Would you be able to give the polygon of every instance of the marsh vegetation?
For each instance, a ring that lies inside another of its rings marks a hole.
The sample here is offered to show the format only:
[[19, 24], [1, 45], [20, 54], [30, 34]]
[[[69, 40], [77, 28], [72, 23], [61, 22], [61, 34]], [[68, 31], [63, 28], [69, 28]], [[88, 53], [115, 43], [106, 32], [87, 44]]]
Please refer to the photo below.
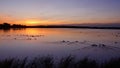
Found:
[[76, 61], [75, 57], [71, 56], [66, 57], [62, 58], [61, 59], [56, 61], [53, 57], [49, 56], [46, 56], [42, 57], [37, 57], [30, 60], [27, 59], [29, 58], [20, 59], [14, 58], [10, 58], [2, 60], [0, 60], [0, 68], [120, 68], [120, 58], [118, 58], [112, 59], [108, 61], [104, 61], [104, 63], [98, 63], [97, 61], [86, 58], [78, 60], [78, 58]]

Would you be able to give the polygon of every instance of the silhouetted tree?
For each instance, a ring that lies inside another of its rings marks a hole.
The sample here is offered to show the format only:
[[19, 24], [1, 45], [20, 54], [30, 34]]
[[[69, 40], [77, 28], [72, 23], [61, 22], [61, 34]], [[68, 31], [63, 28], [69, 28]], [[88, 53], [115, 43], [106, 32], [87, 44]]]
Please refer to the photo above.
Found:
[[25, 28], [27, 26], [19, 24], [18, 24], [14, 24], [13, 23], [12, 28]]
[[3, 25], [1, 24], [0, 24], [0, 28], [1, 30]]
[[3, 23], [3, 28], [10, 28], [11, 25], [7, 23]]

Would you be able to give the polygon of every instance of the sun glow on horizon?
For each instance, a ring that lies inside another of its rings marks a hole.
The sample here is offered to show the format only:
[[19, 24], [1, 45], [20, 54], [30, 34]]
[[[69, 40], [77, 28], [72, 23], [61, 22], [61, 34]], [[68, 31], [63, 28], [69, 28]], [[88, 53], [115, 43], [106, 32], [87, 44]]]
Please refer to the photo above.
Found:
[[40, 24], [40, 21], [36, 20], [27, 20], [24, 22], [28, 25], [36, 25]]

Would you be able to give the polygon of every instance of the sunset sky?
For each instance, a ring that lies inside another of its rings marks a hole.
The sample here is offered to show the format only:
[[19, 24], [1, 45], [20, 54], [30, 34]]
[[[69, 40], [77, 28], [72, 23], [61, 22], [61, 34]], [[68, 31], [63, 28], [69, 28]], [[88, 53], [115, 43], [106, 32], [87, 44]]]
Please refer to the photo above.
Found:
[[42, 25], [65, 24], [98, 24], [102, 23], [100, 24], [120, 24], [120, 0], [0, 0], [0, 23], [7, 22], [11, 24], [17, 24], [34, 25]]

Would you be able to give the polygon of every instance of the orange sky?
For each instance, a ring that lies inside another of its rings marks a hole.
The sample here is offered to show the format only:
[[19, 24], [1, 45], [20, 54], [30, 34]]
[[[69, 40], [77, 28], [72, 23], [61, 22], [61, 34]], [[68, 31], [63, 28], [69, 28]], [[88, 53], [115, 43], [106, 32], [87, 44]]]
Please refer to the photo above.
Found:
[[120, 1], [118, 0], [84, 0], [0, 0], [0, 23], [7, 22], [11, 24], [15, 24], [32, 25], [52, 25], [69, 24], [89, 24], [96, 23], [94, 24], [100, 23], [105, 24], [103, 23], [107, 24], [116, 23], [120, 23], [120, 10], [119, 5], [120, 7]]
[[88, 23], [86, 24], [97, 23], [111, 23], [116, 22], [114, 23], [119, 22], [120, 22], [119, 19], [114, 18], [116, 19], [111, 18], [113, 19], [108, 18], [110, 19], [103, 18], [99, 19], [101, 18], [97, 19], [98, 18], [94, 19], [96, 18], [90, 18], [86, 19], [88, 18], [83, 18], [79, 20], [71, 19], [66, 19], [68, 18], [64, 19], [52, 19], [38, 18], [29, 18], [19, 19], [11, 16], [5, 15], [1, 14], [3, 15], [0, 15], [0, 23], [7, 22], [11, 24], [17, 24], [32, 25], [52, 25], [67, 24], [84, 24]]

